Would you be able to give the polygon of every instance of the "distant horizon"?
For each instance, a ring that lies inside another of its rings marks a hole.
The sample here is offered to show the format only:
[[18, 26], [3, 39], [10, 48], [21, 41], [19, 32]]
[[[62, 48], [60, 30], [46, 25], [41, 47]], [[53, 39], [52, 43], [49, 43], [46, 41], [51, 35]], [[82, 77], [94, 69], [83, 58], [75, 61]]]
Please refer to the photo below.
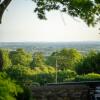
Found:
[[80, 42], [100, 42], [100, 40], [94, 41], [96, 40], [92, 41], [0, 41], [0, 43], [64, 43], [77, 42], [75, 43]]
[[100, 51], [100, 41], [79, 41], [75, 42], [77, 41], [73, 42], [69, 41], [71, 42], [21, 42], [17, 41], [19, 42], [0, 42], [0, 48], [8, 49], [13, 50], [17, 50], [18, 48], [22, 48], [26, 50], [26, 51], [33, 52], [42, 52], [46, 55], [50, 54], [55, 51], [65, 48], [71, 48], [76, 49], [82, 52], [86, 52], [90, 50], [95, 50]]

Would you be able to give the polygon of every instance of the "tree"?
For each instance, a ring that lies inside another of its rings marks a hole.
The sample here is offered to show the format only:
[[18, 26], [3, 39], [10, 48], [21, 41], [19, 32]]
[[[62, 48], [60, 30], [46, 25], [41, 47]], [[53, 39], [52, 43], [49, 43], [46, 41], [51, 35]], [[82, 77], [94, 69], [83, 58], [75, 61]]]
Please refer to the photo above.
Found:
[[44, 61], [44, 57], [42, 52], [35, 52], [33, 55], [33, 59], [31, 65], [33, 67], [41, 67], [45, 65]]
[[18, 65], [18, 64], [26, 66], [29, 66], [32, 60], [32, 55], [24, 50], [25, 49], [20, 48], [15, 51], [11, 51], [10, 54], [10, 58], [12, 62], [13, 65]]
[[79, 62], [76, 66], [76, 68], [75, 68], [77, 73], [80, 74], [86, 74], [94, 72], [95, 73], [99, 73], [100, 75], [100, 52], [90, 51], [87, 55], [87, 56], [82, 59], [83, 60]]
[[59, 71], [58, 74], [58, 82], [62, 82], [67, 81], [75, 77], [76, 76], [76, 72], [68, 69], [68, 70]]
[[2, 69], [6, 69], [8, 68], [12, 65], [9, 55], [9, 51], [4, 49], [0, 49], [0, 67], [1, 71]]
[[60, 70], [61, 68], [62, 70], [65, 69], [74, 69], [75, 64], [79, 62], [82, 57], [82, 55], [75, 49], [62, 49], [62, 50], [55, 52], [52, 53], [50, 57], [48, 57], [47, 64], [52, 65], [50, 66], [55, 66], [56, 65], [56, 61], [57, 59], [57, 64]]
[[[47, 11], [55, 10], [59, 10], [63, 12], [65, 12], [72, 16], [76, 17], [80, 17], [82, 19], [89, 25], [93, 25], [100, 20], [100, 0], [32, 0], [36, 5], [36, 7], [34, 11], [35, 12], [36, 12], [39, 18], [42, 19], [46, 19], [46, 16], [45, 15]], [[0, 24], [2, 19], [3, 14], [8, 6], [11, 2], [13, 0], [0, 0]]]
[[5, 70], [8, 75], [9, 75], [11, 79], [14, 79], [18, 82], [20, 83], [18, 84], [25, 85], [25, 82], [32, 81], [31, 79], [33, 74], [34, 75], [35, 74], [33, 70], [29, 67], [26, 67], [22, 65], [13, 65], [12, 67], [6, 70]]

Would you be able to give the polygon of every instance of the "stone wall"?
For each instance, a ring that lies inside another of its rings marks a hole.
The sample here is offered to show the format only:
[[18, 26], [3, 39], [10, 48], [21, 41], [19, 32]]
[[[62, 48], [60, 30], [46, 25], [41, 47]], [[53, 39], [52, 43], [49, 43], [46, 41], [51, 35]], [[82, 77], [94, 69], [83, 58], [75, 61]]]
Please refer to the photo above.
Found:
[[84, 85], [56, 85], [58, 86], [55, 85], [53, 86], [48, 86], [34, 87], [32, 89], [32, 93], [33, 97], [37, 100], [90, 100], [89, 97], [89, 87]]

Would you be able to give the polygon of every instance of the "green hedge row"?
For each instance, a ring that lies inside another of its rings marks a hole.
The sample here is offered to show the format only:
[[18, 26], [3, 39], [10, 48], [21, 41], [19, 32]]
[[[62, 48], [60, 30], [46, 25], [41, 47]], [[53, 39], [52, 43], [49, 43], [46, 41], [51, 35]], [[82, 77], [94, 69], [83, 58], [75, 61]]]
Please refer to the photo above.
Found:
[[75, 77], [75, 81], [100, 81], [100, 74], [94, 73], [90, 73], [82, 75], [78, 75]]

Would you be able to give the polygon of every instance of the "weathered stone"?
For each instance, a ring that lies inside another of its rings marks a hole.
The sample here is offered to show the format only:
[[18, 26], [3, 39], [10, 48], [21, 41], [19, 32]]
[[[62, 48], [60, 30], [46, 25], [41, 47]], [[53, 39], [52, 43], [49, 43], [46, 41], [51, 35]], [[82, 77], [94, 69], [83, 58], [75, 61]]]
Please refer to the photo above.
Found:
[[89, 88], [88, 86], [80, 85], [62, 85], [60, 86], [47, 86], [43, 87], [45, 86], [39, 87], [35, 87], [32, 89], [33, 95], [33, 97], [37, 98], [36, 99], [36, 100], [40, 100], [41, 97], [41, 100], [88, 100], [87, 97], [87, 95]]

